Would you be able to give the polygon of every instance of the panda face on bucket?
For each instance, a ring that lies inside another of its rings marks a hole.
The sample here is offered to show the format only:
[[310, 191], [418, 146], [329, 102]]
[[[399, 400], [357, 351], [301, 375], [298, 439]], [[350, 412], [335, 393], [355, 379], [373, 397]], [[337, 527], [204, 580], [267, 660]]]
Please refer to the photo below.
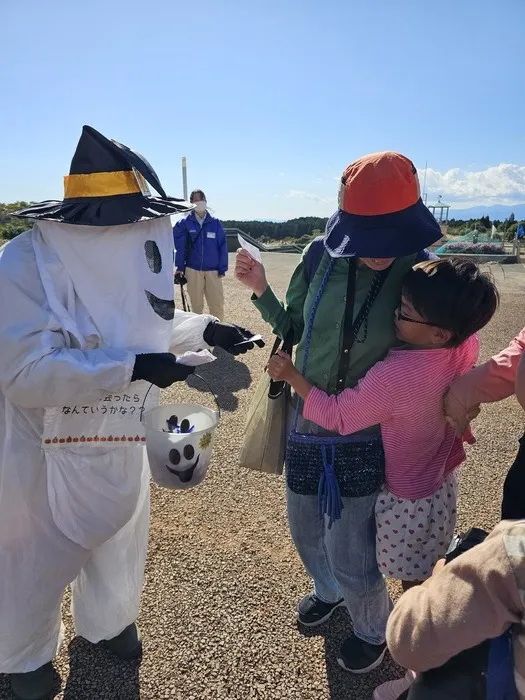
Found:
[[200, 454], [195, 458], [195, 449], [192, 444], [181, 445], [179, 449], [172, 448], [169, 453], [169, 461], [172, 466], [165, 465], [168, 471], [176, 476], [183, 483], [189, 483], [192, 479], [199, 462]]

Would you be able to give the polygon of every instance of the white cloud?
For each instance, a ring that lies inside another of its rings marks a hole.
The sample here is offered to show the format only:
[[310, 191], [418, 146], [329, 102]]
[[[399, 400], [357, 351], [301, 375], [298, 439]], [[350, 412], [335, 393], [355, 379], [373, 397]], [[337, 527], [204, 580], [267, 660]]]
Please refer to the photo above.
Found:
[[[508, 205], [525, 202], [525, 166], [521, 165], [504, 163], [482, 170], [469, 170], [453, 168], [443, 173], [428, 167], [426, 178], [426, 188], [429, 203], [442, 195], [445, 202], [468, 206], [501, 204]], [[337, 199], [335, 190], [333, 197], [320, 196], [314, 192], [299, 190], [290, 190], [282, 196], [291, 199], [315, 202], [325, 210], [327, 205], [335, 209]], [[418, 170], [422, 189], [424, 182], [424, 167]]]
[[[440, 194], [445, 201], [472, 205], [486, 205], [497, 204], [510, 205], [525, 201], [525, 166], [504, 163], [478, 171], [471, 171], [454, 168], [442, 173], [428, 167], [426, 179], [426, 189], [429, 195], [428, 201]], [[424, 181], [424, 168], [419, 173], [422, 189]]]
[[[509, 164], [502, 163], [482, 170], [472, 167], [464, 169], [454, 168], [443, 173], [428, 167], [426, 185], [429, 204], [436, 201], [438, 195], [442, 195], [445, 202], [458, 209], [487, 205], [513, 205], [525, 202], [525, 165]], [[249, 193], [241, 201], [237, 199], [223, 203], [219, 215], [225, 218], [240, 219], [263, 218], [271, 220], [282, 220], [304, 216], [329, 217], [337, 208], [337, 197], [338, 187], [335, 183], [340, 181], [340, 176], [334, 177], [334, 184], [328, 180], [322, 184], [314, 181], [300, 183], [307, 189], [286, 189], [283, 183], [274, 187], [273, 192], [262, 198], [260, 193]], [[423, 189], [424, 168], [418, 168], [419, 176]]]
[[336, 196], [330, 197], [323, 197], [316, 194], [300, 190], [289, 190], [284, 196], [288, 198], [297, 199], [308, 200], [317, 202], [325, 204], [330, 204], [335, 206], [337, 200]]

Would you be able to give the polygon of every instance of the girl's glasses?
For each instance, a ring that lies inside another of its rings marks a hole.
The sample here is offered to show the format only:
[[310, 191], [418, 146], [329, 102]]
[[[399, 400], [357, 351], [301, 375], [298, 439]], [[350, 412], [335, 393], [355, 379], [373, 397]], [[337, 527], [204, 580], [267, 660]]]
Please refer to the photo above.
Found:
[[398, 320], [422, 325], [435, 326], [433, 327], [442, 328], [434, 323], [429, 321], [417, 320], [409, 317], [405, 315], [397, 308], [396, 315]]

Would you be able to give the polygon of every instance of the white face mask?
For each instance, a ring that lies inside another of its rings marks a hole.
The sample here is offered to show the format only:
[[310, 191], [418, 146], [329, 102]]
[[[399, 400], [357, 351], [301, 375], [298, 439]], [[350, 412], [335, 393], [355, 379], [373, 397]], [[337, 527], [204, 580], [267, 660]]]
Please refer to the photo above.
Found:
[[207, 205], [206, 201], [199, 201], [195, 203], [197, 213], [203, 213], [206, 211]]

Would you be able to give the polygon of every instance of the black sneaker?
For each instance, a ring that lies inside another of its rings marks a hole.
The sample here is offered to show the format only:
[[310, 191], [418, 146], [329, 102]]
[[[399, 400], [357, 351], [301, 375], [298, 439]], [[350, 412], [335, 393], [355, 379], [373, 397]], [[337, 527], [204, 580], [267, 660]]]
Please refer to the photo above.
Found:
[[54, 679], [55, 675], [53, 666], [50, 662], [31, 672], [11, 674], [10, 678], [12, 693], [17, 700], [50, 700], [53, 694]]
[[336, 609], [344, 605], [344, 600], [342, 599], [334, 603], [328, 603], [321, 601], [315, 594], [311, 594], [304, 597], [299, 603], [297, 607], [297, 618], [300, 623], [307, 627], [315, 627], [323, 623], [328, 620]]
[[337, 660], [339, 665], [345, 670], [354, 674], [365, 674], [377, 668], [383, 661], [386, 651], [386, 643], [375, 645], [366, 642], [352, 635], [345, 641], [341, 647], [339, 656]]

